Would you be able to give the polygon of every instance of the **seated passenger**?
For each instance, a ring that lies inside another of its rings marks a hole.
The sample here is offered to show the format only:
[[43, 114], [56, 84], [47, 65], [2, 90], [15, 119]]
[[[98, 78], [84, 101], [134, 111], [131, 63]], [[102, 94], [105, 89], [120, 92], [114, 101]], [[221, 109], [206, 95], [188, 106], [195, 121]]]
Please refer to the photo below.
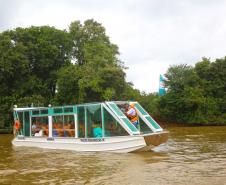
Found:
[[64, 130], [63, 135], [64, 133], [64, 137], [69, 137], [69, 126], [66, 122], [63, 127]]
[[40, 128], [38, 123], [33, 123], [32, 126], [32, 134], [34, 137], [36, 133], [37, 136], [38, 132], [39, 134]]
[[41, 128], [37, 134], [36, 132], [34, 136], [43, 136], [43, 130]]
[[70, 123], [65, 123], [63, 127], [63, 136], [66, 137], [74, 137], [75, 132], [74, 129], [74, 125], [72, 121], [68, 122]]
[[57, 129], [58, 135], [59, 137], [63, 137], [64, 136], [63, 127], [63, 123], [61, 122], [57, 124]]
[[56, 123], [53, 124], [53, 129], [52, 133], [53, 137], [55, 137], [59, 136], [58, 129], [58, 124]]
[[93, 132], [93, 136], [96, 138], [101, 138], [102, 136], [102, 127], [101, 129], [100, 124], [94, 124]]
[[79, 123], [79, 129], [78, 136], [82, 138], [83, 137], [85, 137], [85, 130], [84, 123], [80, 122]]
[[70, 121], [69, 124], [69, 135], [70, 137], [74, 137], [75, 136], [74, 125], [73, 121]]
[[48, 126], [49, 125], [42, 125], [43, 134], [44, 136], [48, 136], [49, 135]]

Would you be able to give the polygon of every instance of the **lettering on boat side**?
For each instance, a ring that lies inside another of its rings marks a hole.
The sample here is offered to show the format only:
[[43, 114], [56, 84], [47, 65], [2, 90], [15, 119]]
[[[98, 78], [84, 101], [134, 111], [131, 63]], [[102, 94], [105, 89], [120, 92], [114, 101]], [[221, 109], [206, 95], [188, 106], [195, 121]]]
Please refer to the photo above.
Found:
[[103, 138], [83, 138], [79, 140], [82, 142], [102, 142], [106, 140]]
[[24, 140], [26, 138], [23, 136], [19, 135], [17, 136], [18, 140]]
[[54, 141], [54, 138], [50, 137], [49, 138], [48, 136], [47, 141]]

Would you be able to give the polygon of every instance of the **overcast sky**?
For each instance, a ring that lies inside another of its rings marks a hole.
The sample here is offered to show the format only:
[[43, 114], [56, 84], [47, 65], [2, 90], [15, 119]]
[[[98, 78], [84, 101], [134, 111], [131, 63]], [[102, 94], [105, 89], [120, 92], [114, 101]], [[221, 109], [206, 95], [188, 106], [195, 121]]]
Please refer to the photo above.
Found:
[[92, 18], [101, 23], [106, 29], [107, 35], [110, 37], [111, 41], [119, 46], [120, 58], [129, 69], [126, 70], [127, 80], [133, 82], [134, 86], [140, 90], [148, 93], [158, 91], [159, 75], [165, 73], [170, 65], [185, 63], [193, 65], [204, 56], [212, 59], [219, 58], [226, 56], [226, 0], [107, 0], [9, 0], [0, 0], [0, 31], [20, 27], [27, 27], [33, 25], [38, 26], [45, 25], [54, 26], [60, 29], [68, 29], [69, 24], [73, 21], [78, 20], [82, 21]]

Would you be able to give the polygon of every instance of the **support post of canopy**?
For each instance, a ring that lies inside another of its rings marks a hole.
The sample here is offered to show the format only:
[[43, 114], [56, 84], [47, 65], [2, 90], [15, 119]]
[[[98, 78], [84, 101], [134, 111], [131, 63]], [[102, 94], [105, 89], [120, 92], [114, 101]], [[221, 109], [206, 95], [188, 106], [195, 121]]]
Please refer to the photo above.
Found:
[[51, 105], [49, 105], [48, 112], [48, 120], [49, 134], [49, 138], [52, 138], [52, 134], [53, 126], [52, 122], [53, 108], [52, 110]]
[[105, 126], [104, 115], [104, 111], [102, 103], [101, 104], [101, 113], [102, 127], [102, 137], [105, 137]]
[[88, 135], [87, 131], [88, 133], [87, 124], [87, 109], [85, 105], [85, 137], [86, 139]]
[[78, 121], [77, 114], [74, 114], [74, 122], [75, 128], [74, 126], [75, 131], [74, 129], [75, 134], [75, 138], [78, 138], [78, 123], [77, 119]]
[[23, 134], [25, 137], [25, 112], [23, 110], [23, 122], [22, 120], [23, 124]]
[[77, 106], [73, 106], [74, 120], [74, 130], [75, 136], [73, 137], [78, 138], [78, 111]]
[[48, 120], [49, 134], [49, 138], [52, 138], [52, 116], [48, 116]]
[[31, 111], [29, 111], [29, 118], [30, 132], [30, 138], [32, 135], [32, 122]]

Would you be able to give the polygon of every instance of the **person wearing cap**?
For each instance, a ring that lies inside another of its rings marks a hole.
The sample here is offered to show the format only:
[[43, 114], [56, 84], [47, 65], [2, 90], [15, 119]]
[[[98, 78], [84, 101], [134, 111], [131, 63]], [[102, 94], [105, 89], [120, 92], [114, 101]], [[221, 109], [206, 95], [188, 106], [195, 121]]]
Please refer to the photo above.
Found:
[[128, 108], [127, 113], [126, 111], [126, 115], [135, 127], [139, 126], [138, 125], [138, 117], [137, 113], [135, 109], [135, 107], [133, 103], [131, 103]]

